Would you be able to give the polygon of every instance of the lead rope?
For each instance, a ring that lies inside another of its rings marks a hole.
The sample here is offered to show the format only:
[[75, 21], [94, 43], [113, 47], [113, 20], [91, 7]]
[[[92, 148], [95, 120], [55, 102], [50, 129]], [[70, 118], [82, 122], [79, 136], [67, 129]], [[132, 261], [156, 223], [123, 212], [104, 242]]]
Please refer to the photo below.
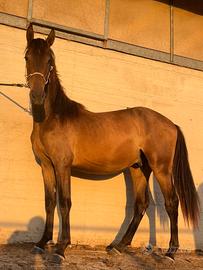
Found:
[[0, 90], [0, 94], [5, 98], [14, 104], [25, 112], [29, 114], [30, 116], [32, 113], [30, 109], [30, 104], [28, 109], [24, 107], [14, 100], [2, 92]]
[[11, 86], [20, 87], [29, 88], [27, 84], [23, 83], [0, 83], [0, 86]]
[[[31, 106], [30, 101], [29, 99], [29, 104], [28, 108], [26, 108], [21, 105], [10, 97], [4, 93], [0, 91], [0, 94], [5, 98], [17, 106], [25, 112], [29, 114], [30, 115], [32, 114], [31, 110]], [[23, 88], [29, 88], [28, 84], [26, 83], [0, 83], [0, 86], [18, 87]]]

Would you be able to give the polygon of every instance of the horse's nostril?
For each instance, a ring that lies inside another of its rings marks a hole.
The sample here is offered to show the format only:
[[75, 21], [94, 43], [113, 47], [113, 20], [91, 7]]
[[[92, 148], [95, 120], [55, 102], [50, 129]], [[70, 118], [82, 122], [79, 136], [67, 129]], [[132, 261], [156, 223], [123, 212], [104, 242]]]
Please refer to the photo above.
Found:
[[30, 98], [33, 102], [37, 103], [41, 103], [40, 104], [44, 102], [45, 96], [45, 92], [43, 92], [31, 91], [30, 94]]
[[36, 94], [33, 92], [32, 93], [31, 91], [30, 96], [33, 101], [36, 99]]

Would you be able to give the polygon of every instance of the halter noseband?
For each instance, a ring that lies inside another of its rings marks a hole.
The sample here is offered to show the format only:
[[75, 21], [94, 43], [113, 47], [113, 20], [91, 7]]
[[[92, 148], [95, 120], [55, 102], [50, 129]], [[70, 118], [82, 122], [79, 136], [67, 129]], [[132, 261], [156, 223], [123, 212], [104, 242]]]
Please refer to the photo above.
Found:
[[45, 83], [45, 85], [48, 83], [50, 75], [50, 72], [53, 70], [53, 66], [50, 66], [50, 70], [49, 70], [47, 78], [45, 78], [44, 74], [39, 72], [34, 72], [28, 75], [26, 75], [26, 79], [29, 86], [29, 80], [28, 82], [29, 78], [33, 77], [31, 76], [40, 75], [43, 79]]

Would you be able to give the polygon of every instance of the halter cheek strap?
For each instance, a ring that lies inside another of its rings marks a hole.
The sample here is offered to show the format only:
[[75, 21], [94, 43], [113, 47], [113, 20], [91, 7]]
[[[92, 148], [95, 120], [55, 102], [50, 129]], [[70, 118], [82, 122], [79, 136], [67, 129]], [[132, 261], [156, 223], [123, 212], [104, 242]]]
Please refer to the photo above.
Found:
[[29, 80], [28, 82], [29, 78], [31, 78], [33, 76], [38, 75], [42, 77], [45, 83], [45, 85], [48, 83], [50, 75], [50, 73], [53, 69], [53, 66], [50, 66], [50, 68], [47, 78], [45, 78], [44, 74], [39, 72], [34, 72], [26, 76], [26, 78], [29, 85]]

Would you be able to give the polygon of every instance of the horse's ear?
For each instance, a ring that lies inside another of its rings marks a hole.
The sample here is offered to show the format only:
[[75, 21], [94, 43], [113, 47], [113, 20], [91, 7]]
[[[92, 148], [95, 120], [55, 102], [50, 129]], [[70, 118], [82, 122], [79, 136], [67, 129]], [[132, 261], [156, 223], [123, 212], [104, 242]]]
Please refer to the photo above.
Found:
[[49, 47], [53, 45], [55, 38], [55, 33], [54, 29], [52, 29], [48, 36], [46, 40], [48, 44]]
[[29, 28], [28, 26], [26, 34], [27, 42], [28, 47], [29, 46], [31, 42], [34, 38], [34, 33], [32, 24], [30, 22]]

